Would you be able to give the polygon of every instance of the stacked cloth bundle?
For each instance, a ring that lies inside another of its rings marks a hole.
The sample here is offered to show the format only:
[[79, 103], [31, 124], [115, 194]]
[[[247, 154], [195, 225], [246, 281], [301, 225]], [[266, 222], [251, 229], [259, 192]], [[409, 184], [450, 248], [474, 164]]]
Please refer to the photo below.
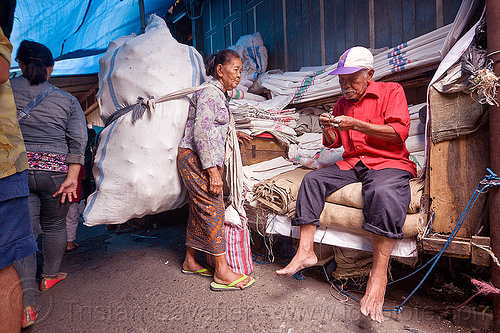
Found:
[[286, 145], [297, 142], [296, 137], [296, 133], [294, 129], [297, 125], [297, 121], [299, 116], [294, 109], [284, 109], [291, 99], [284, 97], [276, 98], [262, 102], [244, 99], [240, 100], [231, 100], [230, 105], [230, 109], [235, 121], [236, 130], [241, 131], [253, 136], [258, 135], [264, 132], [269, 132], [281, 143]]
[[425, 155], [425, 119], [424, 119], [426, 112], [426, 103], [421, 103], [409, 107], [410, 119], [411, 123], [408, 137], [405, 143], [407, 148], [410, 153], [410, 159], [416, 164], [417, 168], [417, 172], [419, 172], [423, 169], [426, 160]]
[[[451, 27], [451, 24], [381, 52], [374, 55], [374, 79], [377, 80], [389, 74], [440, 62], [441, 58], [441, 50]], [[328, 97], [335, 96], [340, 94], [340, 87], [337, 75], [327, 75], [337, 67], [337, 64], [327, 66], [319, 67], [305, 67], [297, 72], [286, 72], [283, 74], [271, 74], [266, 77], [262, 85], [271, 91], [273, 95], [292, 95], [292, 104], [315, 100]]]
[[[324, 209], [320, 217], [320, 223], [321, 227], [336, 228], [359, 234], [366, 233], [362, 228], [364, 221], [362, 209], [363, 207], [363, 201], [361, 183], [352, 183], [335, 192], [327, 198]], [[274, 212], [279, 215], [284, 215], [290, 217], [294, 216], [297, 193], [304, 175], [312, 170], [302, 168], [298, 168], [294, 170], [286, 172], [259, 183], [254, 186], [254, 197], [258, 204]], [[411, 200], [403, 230], [405, 237], [413, 237], [422, 231], [422, 225], [420, 217], [420, 203], [423, 192], [424, 180], [417, 178], [410, 180], [411, 196]]]

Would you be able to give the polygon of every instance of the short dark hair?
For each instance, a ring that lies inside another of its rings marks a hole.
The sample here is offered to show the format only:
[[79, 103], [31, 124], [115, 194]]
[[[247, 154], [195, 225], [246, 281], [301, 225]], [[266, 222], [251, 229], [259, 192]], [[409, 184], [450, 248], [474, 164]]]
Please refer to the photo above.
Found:
[[238, 52], [229, 49], [225, 49], [220, 51], [216, 54], [211, 55], [207, 60], [206, 63], [206, 75], [208, 76], [212, 76], [216, 79], [216, 69], [219, 64], [225, 65], [233, 59], [235, 58], [240, 59]]
[[54, 65], [54, 60], [51, 51], [44, 45], [33, 41], [23, 40], [18, 49], [16, 59], [24, 64], [26, 68], [22, 75], [27, 78], [31, 85], [37, 85], [46, 81], [47, 75], [47, 68]]

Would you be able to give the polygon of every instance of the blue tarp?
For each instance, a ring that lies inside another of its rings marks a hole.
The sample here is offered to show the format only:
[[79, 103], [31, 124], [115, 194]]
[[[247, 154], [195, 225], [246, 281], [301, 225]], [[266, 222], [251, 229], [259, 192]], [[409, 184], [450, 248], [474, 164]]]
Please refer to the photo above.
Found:
[[[57, 59], [52, 76], [87, 74], [99, 73], [99, 58], [106, 50], [109, 43], [117, 38], [128, 35], [141, 33], [141, 28], [139, 0], [40, 0], [36, 1], [18, 0], [15, 8], [13, 29], [10, 38], [14, 48], [12, 66], [16, 68], [15, 55], [22, 40], [29, 39], [46, 45]], [[146, 23], [150, 13], [163, 17], [171, 6], [175, 3], [175, 0], [144, 0]]]

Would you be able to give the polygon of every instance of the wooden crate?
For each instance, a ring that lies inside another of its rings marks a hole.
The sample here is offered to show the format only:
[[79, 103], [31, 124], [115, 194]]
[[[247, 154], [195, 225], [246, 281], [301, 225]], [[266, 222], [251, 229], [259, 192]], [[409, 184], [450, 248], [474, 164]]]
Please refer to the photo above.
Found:
[[254, 137], [250, 142], [244, 141], [240, 146], [242, 161], [243, 165], [249, 165], [265, 161], [281, 156], [287, 159], [287, 147], [281, 145], [276, 139], [272, 138], [266, 138]]

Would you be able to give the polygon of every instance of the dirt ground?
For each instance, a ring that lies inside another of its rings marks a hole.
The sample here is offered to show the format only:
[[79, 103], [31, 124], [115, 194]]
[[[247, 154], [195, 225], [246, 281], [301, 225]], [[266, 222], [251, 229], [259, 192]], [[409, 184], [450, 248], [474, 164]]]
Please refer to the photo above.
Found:
[[[304, 272], [304, 279], [276, 277], [275, 270], [284, 266], [286, 259], [278, 257], [274, 263], [256, 263], [253, 275], [257, 282], [245, 291], [215, 292], [209, 290], [210, 278], [181, 274], [181, 266], [184, 255], [185, 220], [175, 215], [168, 217], [164, 224], [131, 232], [118, 234], [107, 230], [105, 226], [87, 227], [79, 226], [77, 242], [81, 245], [77, 251], [65, 256], [61, 270], [69, 273], [67, 279], [48, 291], [38, 294], [38, 305], [39, 317], [35, 324], [22, 332], [263, 332], [411, 332], [415, 333], [446, 332], [488, 332], [480, 327], [473, 328], [459, 327], [453, 324], [450, 308], [459, 305], [474, 294], [474, 289], [456, 287], [453, 282], [449, 282], [450, 275], [460, 276], [459, 272], [450, 272], [445, 259], [419, 290], [407, 303], [400, 314], [390, 311], [385, 312], [386, 319], [383, 324], [374, 323], [360, 314], [358, 303], [352, 300], [342, 303], [331, 295], [341, 298], [338, 294], [330, 292], [330, 286], [320, 269], [309, 269]], [[402, 301], [422, 278], [423, 273], [388, 288], [386, 299], [386, 309], [392, 309]], [[402, 276], [407, 268], [396, 264], [394, 275]], [[477, 318], [465, 318], [466, 314], [460, 314], [462, 322], [473, 323]], [[358, 299], [363, 296], [359, 293], [353, 293]]]

